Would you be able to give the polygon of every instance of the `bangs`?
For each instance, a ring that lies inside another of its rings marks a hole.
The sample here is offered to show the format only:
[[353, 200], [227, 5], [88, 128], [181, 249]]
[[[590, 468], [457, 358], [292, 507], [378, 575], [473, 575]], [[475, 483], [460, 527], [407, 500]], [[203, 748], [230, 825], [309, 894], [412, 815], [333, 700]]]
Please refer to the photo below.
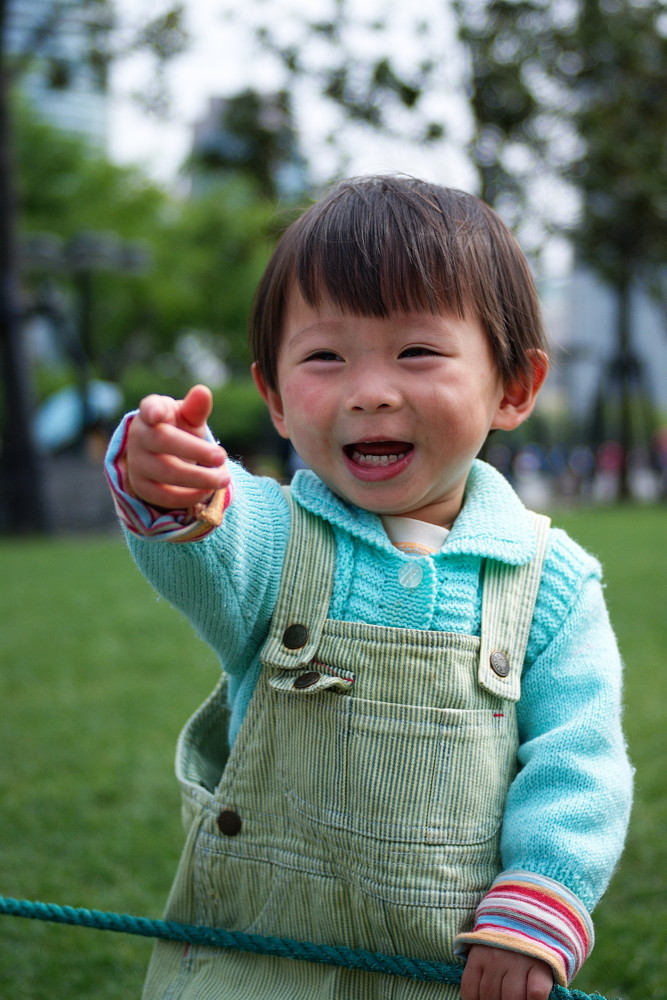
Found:
[[250, 343], [253, 356], [269, 387], [276, 388], [277, 360], [290, 290], [297, 288], [310, 308], [319, 309], [326, 300], [344, 312], [359, 316], [386, 318], [395, 313], [418, 312], [466, 317], [475, 314], [488, 335], [498, 370], [504, 378], [531, 371], [529, 350], [547, 348], [535, 286], [526, 260], [508, 228], [486, 204], [465, 192], [402, 176], [379, 176], [342, 181], [287, 228], [280, 239], [257, 290], [250, 318]]
[[318, 307], [325, 298], [344, 311], [363, 316], [385, 317], [396, 312], [422, 311], [436, 314], [451, 312], [463, 317], [468, 296], [459, 253], [454, 251], [457, 233], [451, 231], [451, 220], [433, 198], [420, 191], [416, 184], [406, 193], [404, 180], [394, 186], [391, 178], [383, 178], [373, 185], [356, 186], [350, 182], [337, 190], [326, 204], [326, 210], [313, 213], [304, 218], [293, 266], [293, 277], [305, 300], [312, 307]]

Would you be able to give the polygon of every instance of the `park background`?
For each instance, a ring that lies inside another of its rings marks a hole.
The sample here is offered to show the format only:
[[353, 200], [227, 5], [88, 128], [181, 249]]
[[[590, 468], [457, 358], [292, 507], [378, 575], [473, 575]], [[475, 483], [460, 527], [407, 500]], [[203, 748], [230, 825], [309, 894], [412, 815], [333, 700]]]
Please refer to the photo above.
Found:
[[[0, 589], [0, 697], [4, 710], [0, 738], [0, 893], [159, 917], [181, 846], [177, 792], [170, 768], [177, 731], [217, 679], [214, 657], [136, 574], [120, 540], [100, 466], [105, 443], [119, 415], [151, 390], [180, 396], [194, 380], [208, 382], [215, 394], [214, 432], [255, 470], [288, 479], [294, 458], [274, 435], [249, 378], [245, 330], [251, 295], [279, 230], [332, 180], [344, 174], [398, 170], [478, 192], [499, 210], [527, 250], [541, 291], [556, 362], [536, 413], [518, 435], [494, 437], [484, 455], [505, 473], [530, 505], [546, 511], [603, 561], [612, 616], [626, 664], [626, 727], [637, 778], [637, 800], [627, 852], [596, 917], [598, 946], [575, 986], [628, 1000], [663, 1000], [667, 923], [664, 657], [667, 649], [665, 543], [667, 360], [665, 261], [667, 250], [667, 6], [646, 0], [426, 0], [414, 7], [371, 0], [250, 0], [246, 5], [85, 0], [3, 0], [0, 93]], [[1, 918], [0, 997], [32, 999], [138, 997], [150, 944], [113, 935]]]

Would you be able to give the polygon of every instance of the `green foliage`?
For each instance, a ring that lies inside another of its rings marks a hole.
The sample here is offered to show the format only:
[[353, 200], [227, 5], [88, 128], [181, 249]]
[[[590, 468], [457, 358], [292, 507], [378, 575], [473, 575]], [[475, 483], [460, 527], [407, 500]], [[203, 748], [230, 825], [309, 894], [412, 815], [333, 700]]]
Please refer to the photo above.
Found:
[[[475, 128], [471, 152], [480, 169], [485, 197], [494, 204], [512, 202], [519, 217], [536, 176], [544, 174], [567, 185], [579, 196], [582, 211], [567, 225], [581, 260], [616, 288], [637, 279], [653, 281], [667, 254], [667, 160], [664, 137], [667, 126], [667, 106], [663, 98], [667, 84], [667, 36], [663, 28], [667, 4], [597, 0], [579, 0], [571, 5], [545, 4], [537, 0], [455, 0], [460, 36], [471, 56], [470, 85]], [[556, 198], [541, 195], [529, 202], [530, 211], [543, 216], [546, 227], [565, 225], [554, 212]], [[517, 146], [525, 152], [523, 171], [517, 169]]]
[[16, 118], [16, 157], [22, 230], [29, 232], [49, 232], [66, 239], [83, 230], [112, 230], [126, 238], [140, 238], [153, 230], [162, 213], [166, 211], [168, 200], [164, 192], [150, 181], [136, 168], [115, 165], [80, 138], [60, 131], [41, 120], [24, 105], [18, 103]]
[[[51, 76], [62, 74], [65, 80], [68, 75], [66, 49], [57, 44], [53, 47], [53, 39], [62, 39], [72, 32], [76, 35], [86, 34], [87, 52], [80, 54], [100, 91], [107, 90], [109, 66], [117, 59], [139, 52], [151, 61], [151, 75], [140, 96], [142, 105], [152, 113], [165, 113], [169, 103], [164, 73], [169, 62], [187, 49], [190, 39], [185, 23], [185, 5], [177, 2], [170, 6], [168, 0], [159, 8], [153, 3], [150, 13], [129, 18], [113, 0], [56, 0], [48, 4], [34, 6], [27, 29], [22, 38], [22, 50], [14, 48], [8, 61], [10, 71], [9, 84], [14, 83], [25, 74], [43, 71], [46, 62]], [[52, 58], [54, 48], [59, 57]]]
[[232, 380], [214, 393], [214, 408], [211, 419], [211, 430], [232, 456], [238, 455], [247, 456], [259, 451], [275, 449], [274, 437], [266, 407], [251, 378]]
[[125, 410], [135, 409], [143, 397], [152, 393], [171, 396], [175, 398], [182, 398], [190, 387], [191, 380], [183, 370], [170, 364], [162, 364], [160, 355], [150, 365], [144, 364], [131, 364], [123, 371], [122, 386]]
[[[431, 17], [437, 20], [436, 31], [420, 11], [396, 14], [393, 9], [371, 14], [349, 0], [331, 0], [325, 10], [314, 13], [307, 10], [289, 13], [278, 21], [267, 20], [261, 0], [234, 13], [255, 35], [266, 52], [273, 57], [284, 74], [286, 89], [293, 91], [304, 82], [306, 93], [316, 89], [329, 105], [327, 118], [333, 123], [326, 133], [326, 143], [338, 153], [337, 175], [346, 173], [347, 152], [346, 142], [375, 131], [421, 145], [441, 142], [448, 127], [423, 97], [433, 93], [433, 79], [439, 79], [448, 54], [447, 40], [439, 35], [441, 13], [431, 10]], [[345, 131], [346, 122], [355, 126], [352, 133]]]
[[246, 342], [247, 316], [254, 292], [269, 257], [268, 229], [275, 205], [255, 197], [250, 182], [239, 177], [192, 201], [184, 203], [162, 225], [154, 241], [154, 268], [148, 280], [153, 308], [149, 321], [154, 342], [167, 345], [177, 331], [201, 329], [223, 336], [229, 360], [247, 369], [249, 361]]
[[210, 116], [216, 115], [211, 127], [201, 130], [189, 160], [189, 168], [193, 171], [195, 186], [207, 185], [221, 176], [237, 175], [252, 181], [263, 198], [275, 201], [282, 192], [281, 176], [287, 170], [296, 174], [297, 186], [303, 187], [305, 183], [305, 164], [300, 152], [293, 120], [290, 93], [284, 89], [268, 95], [251, 88], [246, 89], [226, 99], [211, 102]]
[[[219, 671], [214, 658], [179, 615], [157, 598], [133, 567], [124, 546], [116, 539], [0, 542], [0, 577], [12, 584], [4, 589], [0, 628], [0, 700], [4, 708], [0, 740], [0, 790], [3, 806], [0, 845], [2, 894], [160, 917], [182, 845], [177, 791], [172, 772], [174, 745], [180, 726], [213, 687]], [[578, 989], [631, 1000], [662, 1000], [664, 994], [663, 954], [667, 953], [667, 916], [663, 882], [667, 809], [663, 760], [665, 702], [663, 678], [667, 635], [664, 602], [667, 574], [664, 557], [667, 531], [663, 508], [618, 507], [557, 515], [554, 519], [603, 560], [610, 610], [626, 665], [625, 724], [637, 777], [636, 802], [626, 854], [596, 915], [596, 950], [575, 983]], [[122, 935], [0, 917], [0, 995], [15, 1000], [122, 1000], [139, 996], [151, 942]]]
[[638, 278], [649, 279], [663, 267], [667, 249], [667, 153], [664, 138], [667, 127], [667, 108], [664, 97], [667, 86], [667, 36], [664, 30], [666, 3], [613, 3], [582, 0], [576, 34], [561, 32], [561, 82], [572, 96], [577, 133], [582, 141], [581, 155], [575, 161], [569, 175], [582, 193], [583, 212], [574, 236], [582, 259], [612, 285]]
[[534, 148], [537, 136], [532, 127], [534, 120], [543, 110], [531, 84], [527, 68], [533, 65], [548, 38], [551, 16], [544, 6], [534, 2], [507, 2], [492, 0], [466, 4], [464, 0], [453, 0], [459, 36], [470, 56], [469, 87], [474, 132], [468, 149], [480, 176], [480, 196], [489, 203], [496, 206], [502, 201], [506, 213], [513, 204], [516, 215], [525, 202], [527, 178], [505, 162], [505, 150], [511, 146]]
[[[163, 78], [165, 63], [184, 48], [187, 38], [183, 25], [183, 5], [151, 11], [152, 19], [147, 25], [142, 16], [132, 15], [133, 27], [121, 37], [125, 26], [111, 0], [55, 0], [47, 4], [34, 3], [29, 14], [22, 19], [18, 4], [13, 5], [18, 25], [20, 21], [25, 32], [11, 33], [9, 3], [0, 3], [0, 46], [3, 50], [0, 80], [0, 264], [2, 294], [0, 298], [0, 365], [2, 369], [1, 419], [3, 480], [3, 520], [19, 530], [43, 528], [44, 517], [34, 444], [29, 429], [32, 413], [31, 375], [22, 337], [20, 317], [26, 295], [19, 292], [21, 278], [17, 244], [18, 220], [14, 155], [14, 129], [11, 109], [14, 83], [26, 72], [39, 84], [40, 76], [56, 86], [66, 85], [69, 75], [68, 59], [77, 58], [76, 38], [87, 41], [87, 51], [79, 56], [96, 90], [105, 91], [109, 64], [119, 53], [139, 52], [152, 55], [155, 67], [152, 92], [158, 100], [164, 95]], [[88, 289], [79, 289], [81, 326], [86, 332], [81, 338], [91, 355], [92, 341]], [[39, 145], [31, 151], [35, 162], [43, 165], [44, 177], [50, 179], [51, 164], [47, 149]], [[94, 205], [102, 193], [95, 187], [90, 196]], [[74, 38], [74, 50], [69, 43]]]
[[[22, 231], [26, 233], [51, 233], [66, 243], [81, 233], [110, 233], [124, 241], [138, 241], [146, 247], [150, 264], [142, 274], [96, 271], [91, 278], [93, 297], [93, 356], [98, 372], [105, 377], [123, 381], [127, 368], [160, 352], [171, 350], [179, 333], [198, 329], [222, 337], [228, 362], [247, 370], [246, 323], [251, 299], [270, 252], [269, 225], [276, 206], [258, 197], [250, 181], [238, 176], [194, 200], [178, 199], [150, 182], [136, 168], [118, 167], [87, 147], [84, 141], [59, 133], [24, 110], [18, 115], [18, 161], [20, 182]], [[62, 271], [54, 276], [68, 297], [70, 314], [76, 323], [79, 296], [76, 277]], [[26, 276], [36, 291], [44, 272], [38, 270]]]

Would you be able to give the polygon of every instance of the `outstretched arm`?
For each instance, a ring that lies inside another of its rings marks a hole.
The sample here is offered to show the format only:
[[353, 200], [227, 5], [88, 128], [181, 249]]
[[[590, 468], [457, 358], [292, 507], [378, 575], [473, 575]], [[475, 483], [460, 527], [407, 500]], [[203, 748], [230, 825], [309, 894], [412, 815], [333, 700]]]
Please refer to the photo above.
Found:
[[208, 501], [213, 493], [229, 484], [230, 476], [224, 464], [227, 456], [223, 448], [207, 439], [206, 427], [212, 408], [212, 398], [209, 388], [198, 384], [190, 390], [182, 401], [167, 396], [151, 395], [143, 399], [129, 429], [125, 460], [128, 492], [150, 505], [171, 510], [189, 508]]

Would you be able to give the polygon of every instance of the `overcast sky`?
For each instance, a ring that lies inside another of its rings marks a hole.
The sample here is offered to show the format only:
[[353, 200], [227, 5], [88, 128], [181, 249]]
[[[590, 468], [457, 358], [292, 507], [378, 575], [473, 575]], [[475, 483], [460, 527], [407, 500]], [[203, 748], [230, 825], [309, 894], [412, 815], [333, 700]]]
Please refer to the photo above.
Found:
[[[110, 133], [110, 153], [115, 160], [142, 164], [157, 179], [171, 183], [189, 149], [193, 122], [204, 115], [209, 97], [232, 94], [248, 86], [269, 90], [281, 84], [280, 76], [269, 55], [254, 47], [240, 24], [223, 19], [225, 0], [185, 0], [186, 18], [193, 39], [186, 54], [175, 60], [168, 75], [173, 102], [169, 120], [161, 123], [141, 112], [131, 93], [143, 90], [151, 74], [145, 59], [126, 60], [114, 70]], [[452, 140], [436, 148], [424, 149], [414, 142], [383, 140], [349, 132], [347, 146], [350, 155], [349, 174], [396, 170], [471, 189], [475, 177], [462, 151], [465, 140], [467, 115], [461, 82], [463, 73], [460, 56], [452, 42], [451, 17], [443, 0], [420, 0], [419, 13], [430, 21], [429, 38], [410, 44], [409, 21], [413, 7], [397, 0], [353, 0], [354, 17], [372, 19], [374, 14], [385, 14], [390, 24], [390, 42], [399, 65], [406, 67], [426, 54], [434, 54], [441, 69], [438, 92], [431, 99], [430, 116], [448, 125]], [[303, 150], [314, 162], [315, 172], [325, 179], [335, 165], [321, 138], [333, 122], [333, 111], [325, 109], [315, 93], [303, 88], [295, 96]], [[294, 39], [299, 10], [326, 16], [333, 6], [332, 0], [246, 0], [246, 9], [259, 11], [283, 37]], [[119, 4], [133, 20], [162, 8], [164, 0], [120, 0]], [[369, 53], [373, 46], [386, 45], [386, 38], [371, 32], [350, 40], [360, 53]], [[313, 50], [310, 61], [314, 64], [327, 53]]]

